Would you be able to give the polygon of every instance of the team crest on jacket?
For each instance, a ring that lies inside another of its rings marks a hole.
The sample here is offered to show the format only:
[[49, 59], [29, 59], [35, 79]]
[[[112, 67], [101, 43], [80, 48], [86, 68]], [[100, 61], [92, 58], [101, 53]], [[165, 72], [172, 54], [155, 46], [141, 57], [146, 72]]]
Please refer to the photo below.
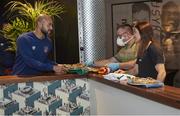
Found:
[[35, 50], [36, 48], [36, 46], [32, 46], [32, 50]]
[[44, 48], [44, 53], [47, 53], [48, 51], [48, 47], [46, 45]]
[[0, 43], [0, 46], [4, 46], [4, 43]]

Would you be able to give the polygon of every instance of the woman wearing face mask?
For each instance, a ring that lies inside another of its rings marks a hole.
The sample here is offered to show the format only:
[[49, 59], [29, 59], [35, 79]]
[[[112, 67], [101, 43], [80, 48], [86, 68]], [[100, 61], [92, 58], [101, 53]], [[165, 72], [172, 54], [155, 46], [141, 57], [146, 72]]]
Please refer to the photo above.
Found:
[[134, 31], [134, 33], [136, 40], [135, 40], [138, 45], [137, 58], [135, 67], [130, 71], [128, 72], [135, 75], [136, 75], [140, 77], [151, 77], [160, 81], [163, 82], [165, 78], [166, 73], [164, 63], [164, 57], [160, 44], [157, 39], [156, 40], [153, 36], [153, 30], [151, 25], [147, 22], [140, 22], [136, 24]]

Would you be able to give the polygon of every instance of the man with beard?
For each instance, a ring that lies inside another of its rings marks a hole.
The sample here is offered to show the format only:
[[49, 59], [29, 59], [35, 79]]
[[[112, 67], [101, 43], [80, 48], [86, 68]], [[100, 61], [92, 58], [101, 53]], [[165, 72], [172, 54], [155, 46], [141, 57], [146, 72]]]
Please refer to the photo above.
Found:
[[25, 33], [19, 36], [17, 40], [17, 47], [15, 64], [13, 68], [13, 74], [16, 75], [38, 75], [44, 72], [53, 71], [57, 73], [64, 73], [65, 69], [63, 66], [64, 65], [57, 64], [54, 62], [48, 59], [48, 55], [52, 48], [52, 43], [48, 36], [51, 32], [53, 28], [52, 25], [53, 25], [52, 18], [49, 16], [45, 14], [41, 14], [37, 17], [36, 22], [36, 26], [34, 31]]
[[179, 47], [180, 39], [180, 18], [180, 11], [179, 7], [175, 2], [171, 1], [170, 1], [163, 5], [162, 9], [162, 13], [161, 18], [162, 29], [164, 33], [163, 37], [162, 35], [162, 40], [163, 50], [165, 54], [165, 60], [166, 58], [165, 65], [167, 72], [167, 74], [165, 82], [165, 84], [172, 85], [173, 85], [173, 77], [174, 79], [174, 86], [179, 87], [180, 87], [180, 65], [178, 59], [179, 61], [180, 55], [180, 45]]

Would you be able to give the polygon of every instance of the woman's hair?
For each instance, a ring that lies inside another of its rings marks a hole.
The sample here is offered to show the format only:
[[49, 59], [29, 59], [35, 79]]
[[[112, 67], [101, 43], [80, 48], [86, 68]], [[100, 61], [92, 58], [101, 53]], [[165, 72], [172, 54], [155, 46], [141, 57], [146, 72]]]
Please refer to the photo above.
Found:
[[159, 52], [161, 49], [160, 42], [158, 41], [159, 40], [154, 38], [153, 29], [149, 22], [145, 21], [142, 22], [137, 22], [135, 25], [135, 26], [138, 30], [140, 34], [140, 36], [141, 38], [139, 47], [138, 52], [138, 57], [142, 57], [144, 53], [147, 48], [150, 41], [152, 42], [152, 45], [153, 43]]

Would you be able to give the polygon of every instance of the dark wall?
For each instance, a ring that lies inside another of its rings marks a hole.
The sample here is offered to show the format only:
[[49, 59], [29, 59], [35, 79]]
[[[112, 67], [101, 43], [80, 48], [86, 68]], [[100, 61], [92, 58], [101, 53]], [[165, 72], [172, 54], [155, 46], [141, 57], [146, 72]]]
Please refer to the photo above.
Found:
[[77, 1], [75, 0], [63, 0], [63, 1], [65, 5], [66, 11], [65, 13], [61, 15], [62, 19], [55, 19], [55, 41], [56, 55], [56, 59], [58, 63], [75, 63], [79, 62], [79, 55], [78, 34], [78, 30], [77, 13]]
[[6, 21], [8, 20], [4, 19], [6, 18], [2, 16], [4, 15], [2, 15], [6, 10], [4, 6], [7, 4], [5, 3], [7, 3], [11, 0], [1, 0], [0, 3], [0, 24], [1, 24]]

